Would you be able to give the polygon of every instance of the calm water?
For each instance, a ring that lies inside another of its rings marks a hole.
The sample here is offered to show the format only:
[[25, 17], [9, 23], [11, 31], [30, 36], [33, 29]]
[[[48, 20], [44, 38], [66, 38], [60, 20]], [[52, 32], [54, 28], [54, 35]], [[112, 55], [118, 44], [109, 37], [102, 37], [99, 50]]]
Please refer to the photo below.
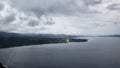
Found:
[[89, 38], [89, 40], [88, 42], [72, 43], [53, 44], [40, 45], [19, 47], [4, 49], [0, 49], [0, 62], [7, 65], [10, 68], [120, 68], [120, 38], [115, 38], [113, 37], [109, 38], [105, 37], [107, 38]]

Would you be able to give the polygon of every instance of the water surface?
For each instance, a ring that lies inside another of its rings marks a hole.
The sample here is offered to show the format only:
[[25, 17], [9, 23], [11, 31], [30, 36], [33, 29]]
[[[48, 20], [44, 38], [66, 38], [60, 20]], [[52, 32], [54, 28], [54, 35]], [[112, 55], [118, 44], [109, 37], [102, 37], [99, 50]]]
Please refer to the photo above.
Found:
[[97, 38], [93, 37], [95, 38], [89, 38], [89, 41], [87, 42], [80, 42], [74, 43], [76, 42], [68, 43], [54, 44], [36, 45], [27, 46], [19, 47], [10, 48], [4, 49], [0, 49], [0, 61], [4, 64], [5, 64], [10, 68], [120, 68], [120, 38], [109, 37], [103, 38], [105, 37], [99, 38], [101, 37]]

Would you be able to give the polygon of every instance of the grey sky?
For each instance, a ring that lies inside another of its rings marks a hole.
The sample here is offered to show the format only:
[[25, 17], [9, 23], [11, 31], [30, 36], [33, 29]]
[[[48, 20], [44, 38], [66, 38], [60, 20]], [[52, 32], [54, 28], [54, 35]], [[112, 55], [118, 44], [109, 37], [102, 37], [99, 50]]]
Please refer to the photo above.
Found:
[[115, 3], [117, 4], [111, 4], [109, 7], [108, 5], [108, 9], [113, 10], [120, 10], [120, 3]]
[[119, 15], [120, 9], [120, 1], [118, 0], [1, 0], [0, 3], [0, 31], [4, 31], [22, 33], [42, 33], [61, 34], [120, 34], [120, 31], [118, 31], [120, 27], [120, 19], [119, 21], [120, 13]]

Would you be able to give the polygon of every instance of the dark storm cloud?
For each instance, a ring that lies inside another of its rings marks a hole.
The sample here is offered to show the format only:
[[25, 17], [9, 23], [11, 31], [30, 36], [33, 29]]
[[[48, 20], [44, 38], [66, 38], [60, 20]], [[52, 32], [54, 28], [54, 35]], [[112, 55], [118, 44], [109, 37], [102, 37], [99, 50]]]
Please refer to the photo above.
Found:
[[19, 17], [20, 20], [27, 20], [28, 18], [23, 17]]
[[[27, 12], [31, 12], [37, 15], [38, 16], [40, 16], [44, 14], [57, 14], [72, 15], [82, 13], [91, 13], [91, 12], [94, 13], [95, 11], [92, 12], [91, 10], [90, 12], [88, 7], [90, 4], [91, 6], [101, 3], [101, 0], [33, 0], [35, 1], [31, 0], [12, 0], [10, 1], [12, 6], [16, 8], [26, 12], [27, 10]], [[28, 4], [25, 3], [30, 3]]]
[[11, 14], [7, 16], [1, 21], [5, 24], [8, 24], [12, 22], [16, 19], [15, 14]]
[[102, 3], [102, 0], [84, 0], [84, 3], [87, 5], [96, 5]]
[[120, 10], [120, 3], [116, 3], [118, 4], [112, 4], [107, 7], [109, 10]]
[[28, 24], [28, 26], [34, 27], [38, 25], [39, 25], [38, 21], [32, 20], [30, 20]]
[[0, 11], [4, 9], [4, 4], [0, 3]]
[[45, 10], [38, 8], [30, 8], [24, 11], [26, 11], [31, 12], [35, 14], [37, 14], [35, 15], [39, 17], [42, 16], [44, 14], [46, 14], [46, 10]]
[[47, 20], [49, 21], [45, 22], [45, 25], [54, 25], [56, 23], [54, 22], [50, 20], [51, 21]]

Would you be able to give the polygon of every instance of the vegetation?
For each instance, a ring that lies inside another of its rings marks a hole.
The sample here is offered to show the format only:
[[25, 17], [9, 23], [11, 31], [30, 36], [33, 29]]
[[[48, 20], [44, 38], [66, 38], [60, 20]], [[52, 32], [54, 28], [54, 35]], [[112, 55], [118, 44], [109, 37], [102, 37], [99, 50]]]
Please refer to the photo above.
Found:
[[58, 35], [59, 36], [55, 35], [56, 36], [52, 35], [25, 35], [21, 34], [7, 33], [2, 32], [1, 34], [0, 32], [0, 48], [6, 48], [10, 47], [23, 46], [31, 45], [44, 44], [57, 43], [61, 43], [76, 42], [83, 42], [88, 40], [85, 39], [73, 39], [74, 36], [70, 36]]
[[1, 37], [0, 40], [0, 48], [12, 47], [17, 46], [31, 45], [40, 44], [44, 44], [57, 43], [67, 43], [66, 38], [34, 38], [30, 37], [20, 38], [13, 37], [5, 38]]

